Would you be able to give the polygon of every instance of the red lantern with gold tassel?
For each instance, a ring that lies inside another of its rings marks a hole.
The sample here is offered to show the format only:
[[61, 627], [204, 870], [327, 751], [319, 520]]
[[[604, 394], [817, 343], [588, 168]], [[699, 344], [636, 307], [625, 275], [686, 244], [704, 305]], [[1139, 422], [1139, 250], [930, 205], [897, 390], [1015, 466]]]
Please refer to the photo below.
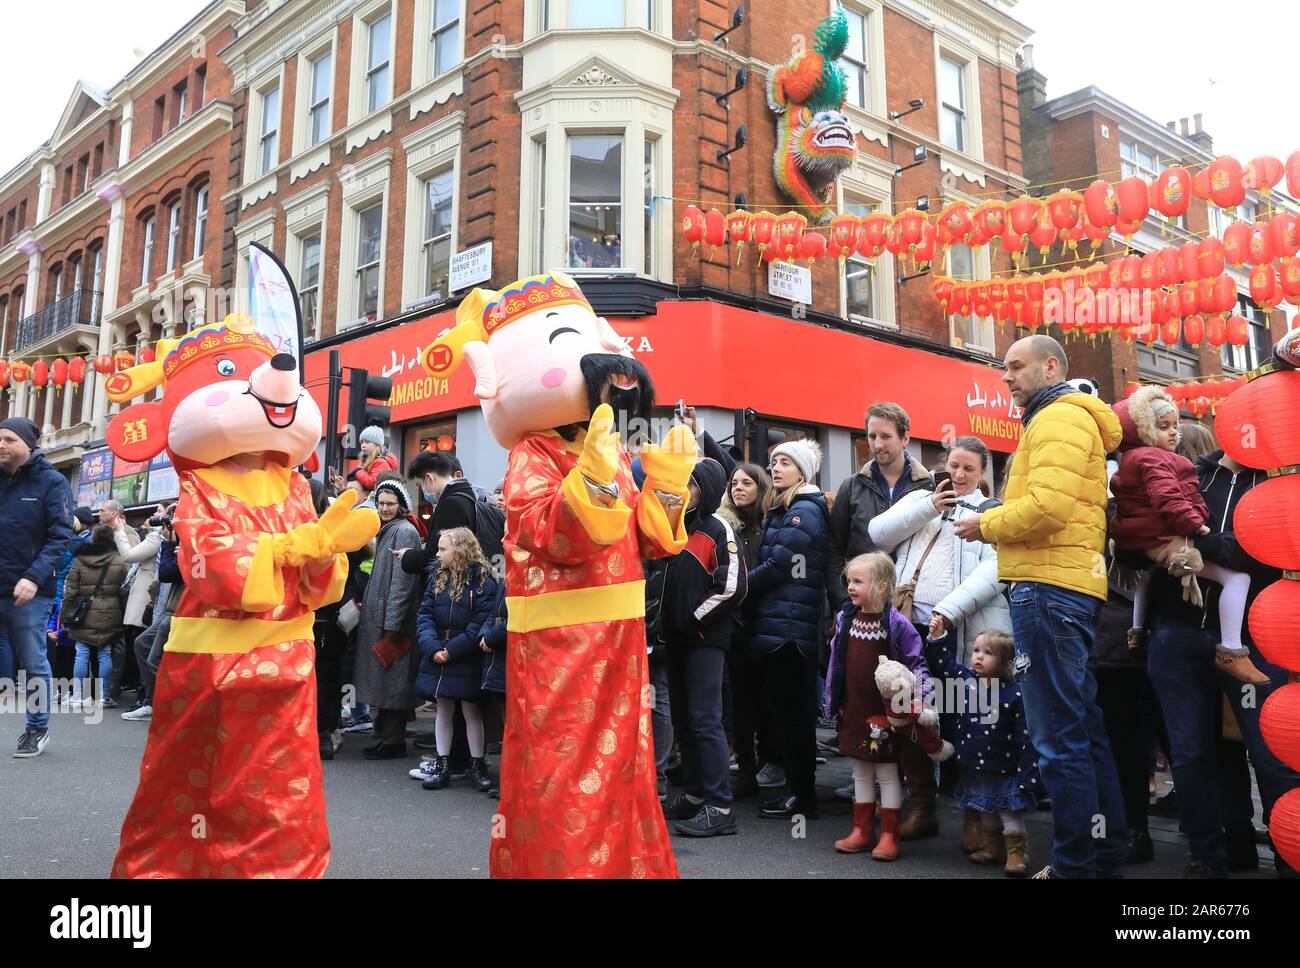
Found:
[[1010, 204], [1007, 209], [1008, 221], [1011, 232], [1021, 235], [1029, 235], [1034, 229], [1043, 206], [1041, 199], [1030, 196], [1023, 196]]
[[1158, 288], [1164, 284], [1163, 269], [1159, 252], [1151, 252], [1140, 258], [1140, 268], [1138, 284], [1145, 289], [1153, 289]]
[[710, 247], [709, 257], [713, 258], [716, 249], [724, 245], [726, 241], [726, 221], [724, 215], [716, 209], [710, 209], [704, 215], [705, 221], [704, 242]]
[[1209, 189], [1209, 199], [1217, 206], [1224, 209], [1234, 208], [1242, 203], [1245, 198], [1242, 167], [1236, 159], [1229, 156], [1221, 156], [1208, 166]]
[[1300, 258], [1294, 257], [1288, 257], [1280, 260], [1280, 286], [1282, 294], [1294, 305], [1300, 305]]
[[1202, 279], [1187, 285], [1195, 287], [1196, 297], [1196, 312], [1204, 314], [1209, 314], [1216, 311], [1217, 302], [1214, 288], [1216, 279]]
[[1276, 215], [1267, 222], [1267, 229], [1275, 256], [1280, 257], [1287, 257], [1296, 255], [1300, 250], [1300, 219], [1289, 213], [1284, 212]]
[[749, 240], [753, 214], [743, 209], [734, 211], [726, 216], [725, 223], [728, 239], [736, 246], [737, 260], [737, 266], [741, 262], [744, 244]]
[[119, 351], [114, 357], [115, 366], [116, 370], [120, 372], [131, 368], [136, 365], [134, 354], [127, 351]]
[[1118, 210], [1118, 200], [1114, 187], [1106, 180], [1096, 180], [1084, 192], [1084, 208], [1088, 221], [1094, 226], [1108, 229], [1115, 224]]
[[1255, 223], [1251, 227], [1248, 243], [1247, 259], [1251, 265], [1257, 266], [1271, 263], [1280, 253], [1275, 252], [1273, 244], [1272, 234], [1269, 230], [1268, 223]]
[[810, 266], [815, 261], [825, 257], [827, 250], [827, 239], [824, 234], [817, 232], [804, 232], [801, 236], [799, 246], [799, 258]]
[[1209, 277], [1218, 276], [1224, 272], [1226, 265], [1225, 261], [1223, 244], [1218, 238], [1209, 237], [1196, 244], [1196, 262], [1200, 277]]
[[915, 263], [919, 264], [923, 263], [929, 264], [934, 262], [938, 250], [937, 243], [937, 231], [935, 226], [928, 222], [924, 222], [922, 228], [922, 240], [912, 249], [912, 257]]
[[772, 212], [763, 211], [754, 216], [751, 222], [751, 238], [762, 256], [772, 244], [775, 233], [776, 217]]
[[1251, 224], [1239, 221], [1235, 221], [1224, 230], [1223, 241], [1224, 258], [1227, 263], [1233, 265], [1243, 265], [1248, 261], [1250, 252]]
[[1019, 266], [1022, 254], [1026, 247], [1026, 241], [1024, 236], [1013, 231], [1009, 229], [999, 237], [1003, 247], [1012, 257], [1014, 263]]
[[[972, 214], [972, 232], [984, 240], [984, 244], [1003, 234], [1007, 224], [1007, 202], [1000, 200], [989, 200], [978, 205]], [[975, 245], [973, 238], [971, 244]]]
[[907, 209], [895, 216], [895, 223], [900, 226], [901, 244], [905, 249], [919, 244], [923, 236], [923, 228], [926, 223], [925, 215], [916, 209]]
[[1182, 282], [1194, 282], [1203, 277], [1199, 268], [1198, 255], [1198, 242], [1190, 242], [1178, 247], [1179, 275]]
[[1155, 209], [1162, 215], [1168, 218], [1174, 218], [1187, 214], [1191, 197], [1191, 176], [1186, 168], [1176, 166], [1163, 170], [1155, 182]]
[[50, 370], [50, 378], [57, 391], [61, 391], [68, 381], [69, 365], [67, 361], [62, 358], [57, 358], [52, 362]]
[[1183, 319], [1183, 337], [1189, 345], [1197, 348], [1205, 337], [1205, 323], [1203, 317], [1199, 315], [1193, 315]]
[[946, 278], [940, 278], [935, 280], [932, 286], [932, 292], [939, 306], [947, 313], [953, 294], [953, 279]]
[[15, 384], [25, 383], [31, 374], [31, 367], [27, 363], [19, 361], [12, 364], [10, 374], [11, 378]]
[[1123, 179], [1114, 189], [1117, 202], [1116, 222], [1142, 222], [1147, 216], [1149, 209], [1149, 196], [1147, 182], [1138, 176], [1133, 176]]
[[1080, 222], [1084, 236], [1088, 239], [1091, 244], [1090, 251], [1095, 254], [1100, 244], [1110, 237], [1110, 227], [1095, 225], [1086, 215]]
[[1260, 592], [1249, 614], [1248, 625], [1251, 637], [1267, 661], [1291, 670], [1300, 669], [1300, 637], [1295, 634], [1296, 617], [1300, 612], [1300, 581], [1275, 581]]
[[1160, 275], [1163, 285], [1172, 285], [1185, 280], [1180, 259], [1180, 248], [1175, 246], [1166, 246], [1155, 253], [1161, 267]]
[[831, 220], [828, 233], [827, 252], [831, 257], [839, 260], [842, 266], [852, 253], [854, 249], [858, 224], [858, 218], [851, 214], [841, 214], [836, 216]]
[[1182, 317], [1196, 313], [1199, 307], [1199, 301], [1197, 295], [1197, 285], [1194, 281], [1181, 285], [1176, 291], [1176, 313]]
[[1029, 243], [1039, 249], [1040, 257], [1045, 259], [1049, 250], [1055, 242], [1057, 237], [1057, 229], [1051, 218], [1048, 208], [1044, 207], [1040, 209], [1034, 228], [1029, 234]]
[[1176, 318], [1166, 321], [1160, 328], [1160, 337], [1162, 342], [1167, 346], [1173, 347], [1178, 343], [1181, 336], [1182, 326], [1182, 321]]
[[1219, 275], [1214, 278], [1213, 285], [1212, 313], [1228, 313], [1234, 310], [1237, 304], [1237, 293], [1235, 281], [1229, 275]]
[[908, 246], [905, 240], [902, 224], [896, 217], [887, 234], [885, 246], [887, 251], [897, 258], [901, 258], [906, 254]]
[[682, 233], [685, 241], [692, 244], [691, 255], [695, 256], [699, 245], [704, 236], [705, 228], [705, 222], [703, 213], [696, 205], [690, 204], [684, 209], [682, 220]]
[[1077, 226], [1082, 214], [1083, 198], [1082, 194], [1075, 191], [1061, 190], [1052, 194], [1046, 201], [1046, 208], [1053, 224], [1059, 231], [1065, 231], [1073, 229]]
[[939, 233], [939, 241], [944, 245], [959, 243], [965, 244], [973, 226], [970, 207], [965, 202], [955, 202], [945, 207], [939, 216], [937, 226]]
[[87, 371], [87, 362], [85, 358], [81, 357], [74, 357], [70, 362], [68, 366], [68, 378], [71, 383], [79, 385], [84, 382]]
[[807, 219], [805, 215], [799, 212], [788, 212], [778, 217], [776, 225], [776, 244], [780, 251], [781, 259], [793, 259], [800, 250], [800, 243], [807, 224]]
[[1255, 265], [1250, 272], [1249, 283], [1251, 298], [1261, 307], [1270, 310], [1277, 304], [1281, 297], [1276, 274], [1271, 264]]
[[1206, 201], [1210, 200], [1210, 181], [1208, 168], [1199, 171], [1194, 174], [1192, 181], [1192, 194], [1198, 199]]
[[38, 360], [32, 365], [31, 372], [31, 380], [34, 387], [38, 389], [44, 389], [48, 383], [49, 377], [49, 364], [44, 360]]
[[11, 368], [10, 363], [0, 361], [0, 389], [8, 387], [10, 378]]
[[1140, 231], [1143, 223], [1142, 220], [1126, 221], [1117, 219], [1113, 228], [1116, 233], [1126, 238], [1128, 238], [1136, 234]]
[[1234, 314], [1227, 319], [1227, 343], [1234, 346], [1245, 346], [1249, 341], [1249, 329], [1247, 320], [1239, 315]]
[[1284, 166], [1279, 159], [1269, 156], [1262, 156], [1252, 160], [1245, 166], [1243, 174], [1243, 186], [1247, 189], [1255, 189], [1267, 195], [1271, 193], [1271, 189], [1280, 181], [1284, 173]]
[[1218, 315], [1207, 318], [1206, 323], [1206, 340], [1212, 347], [1221, 347], [1226, 341], [1227, 323], [1224, 317]]
[[114, 361], [112, 356], [108, 355], [97, 355], [94, 360], [94, 368], [96, 372], [102, 375], [106, 375], [114, 372]]
[[156, 358], [155, 350], [147, 346], [141, 348], [137, 355], [139, 364], [146, 364], [154, 362]]
[[876, 213], [865, 216], [861, 219], [856, 242], [856, 251], [865, 258], [876, 259], [885, 249], [889, 231], [893, 222], [892, 216]]

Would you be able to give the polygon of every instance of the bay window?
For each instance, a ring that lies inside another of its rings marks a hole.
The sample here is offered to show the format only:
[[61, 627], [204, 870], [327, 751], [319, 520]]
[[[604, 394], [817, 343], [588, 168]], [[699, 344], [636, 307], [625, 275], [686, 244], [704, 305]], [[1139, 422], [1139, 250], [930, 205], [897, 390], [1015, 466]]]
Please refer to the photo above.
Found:
[[617, 268], [623, 266], [623, 135], [571, 135], [568, 140], [569, 168], [568, 230], [566, 252], [566, 265], [571, 268]]

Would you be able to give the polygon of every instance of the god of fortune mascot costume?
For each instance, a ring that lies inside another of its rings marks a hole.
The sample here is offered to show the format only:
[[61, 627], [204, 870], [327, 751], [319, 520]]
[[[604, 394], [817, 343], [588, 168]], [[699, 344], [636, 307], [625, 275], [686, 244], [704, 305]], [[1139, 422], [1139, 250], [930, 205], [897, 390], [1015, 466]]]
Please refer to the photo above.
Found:
[[361, 548], [379, 529], [375, 512], [351, 509], [355, 498], [347, 492], [317, 521], [306, 479], [293, 471], [313, 454], [321, 436], [321, 413], [299, 382], [297, 363], [290, 354], [276, 354], [270, 342], [239, 316], [160, 343], [156, 361], [119, 372], [107, 381], [108, 398], [121, 403], [162, 385], [162, 400], [132, 405], [113, 418], [107, 436], [113, 451], [128, 461], [145, 461], [166, 448], [179, 477], [180, 497], [174, 517], [179, 563], [187, 582], [172, 622], [156, 684], [153, 716], [134, 799], [123, 824], [112, 877], [321, 877], [329, 863], [329, 844], [315, 724], [313, 610], [340, 598], [347, 573], [346, 552]]
[[487, 424], [499, 443], [510, 450], [504, 493], [506, 505], [505, 556], [508, 621], [507, 704], [501, 766], [500, 822], [491, 841], [490, 870], [494, 877], [675, 877], [677, 872], [656, 790], [649, 698], [641, 559], [674, 555], [687, 544], [683, 518], [696, 443], [684, 426], [673, 429], [661, 445], [649, 445], [639, 454], [647, 479], [638, 493], [627, 452], [613, 429], [615, 411], [645, 419], [654, 399], [650, 378], [606, 320], [597, 317], [572, 278], [557, 274], [521, 279], [500, 292], [474, 289], [457, 310], [457, 325], [424, 350], [421, 362], [440, 379], [468, 360]]

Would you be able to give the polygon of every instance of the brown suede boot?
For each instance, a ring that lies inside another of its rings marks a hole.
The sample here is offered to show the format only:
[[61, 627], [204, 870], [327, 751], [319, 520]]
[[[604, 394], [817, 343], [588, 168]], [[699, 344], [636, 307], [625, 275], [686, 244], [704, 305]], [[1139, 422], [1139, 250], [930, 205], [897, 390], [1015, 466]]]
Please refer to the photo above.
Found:
[[899, 830], [899, 838], [905, 841], [923, 839], [939, 835], [939, 828], [936, 810], [937, 788], [934, 776], [934, 764], [917, 744], [909, 740], [900, 738], [900, 765], [903, 771], [911, 808], [908, 818], [903, 822]]
[[961, 848], [964, 853], [971, 854], [979, 850], [982, 845], [981, 823], [979, 811], [967, 808], [964, 812], [963, 826], [961, 836]]
[[971, 854], [969, 858], [972, 862], [983, 865], [989, 865], [1002, 864], [1006, 861], [1007, 851], [1003, 833], [1001, 829], [992, 829], [985, 827], [981, 827], [982, 845], [979, 850]]
[[857, 853], [869, 851], [876, 844], [875, 827], [875, 818], [876, 806], [875, 802], [863, 803], [854, 802], [853, 806], [854, 826], [849, 836], [835, 842], [835, 850], [842, 853]]
[[1234, 678], [1244, 683], [1259, 685], [1267, 684], [1270, 680], [1254, 664], [1250, 657], [1248, 652], [1227, 650], [1220, 646], [1216, 650], [1216, 665]]
[[900, 809], [880, 807], [879, 812], [881, 823], [881, 834], [876, 847], [872, 852], [872, 857], [878, 861], [892, 861], [897, 859], [899, 855], [899, 827]]
[[1026, 877], [1029, 860], [1029, 843], [1027, 833], [1023, 832], [1004, 832], [1003, 837], [1006, 849], [1006, 862], [1004, 868], [1005, 875], [1009, 877]]

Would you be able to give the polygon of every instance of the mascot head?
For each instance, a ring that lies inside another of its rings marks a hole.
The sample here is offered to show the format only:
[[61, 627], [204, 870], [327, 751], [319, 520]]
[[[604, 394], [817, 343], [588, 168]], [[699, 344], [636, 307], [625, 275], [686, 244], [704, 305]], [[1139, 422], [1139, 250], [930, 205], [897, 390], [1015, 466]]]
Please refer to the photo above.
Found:
[[113, 452], [129, 461], [147, 461], [166, 448], [176, 469], [185, 470], [211, 466], [236, 455], [259, 454], [291, 468], [305, 462], [314, 453], [322, 432], [322, 416], [312, 397], [301, 389], [297, 362], [291, 354], [277, 353], [268, 339], [256, 331], [245, 317], [231, 315], [221, 324], [201, 327], [182, 337], [159, 341], [156, 360], [112, 375], [105, 384], [109, 399], [122, 404], [162, 385], [162, 400], [132, 405], [113, 418], [106, 435]]
[[846, 77], [836, 62], [848, 44], [848, 21], [841, 7], [817, 27], [812, 51], [803, 51], [785, 65], [774, 70], [769, 78], [767, 93], [770, 109], [778, 115], [778, 139], [774, 159], [774, 174], [782, 190], [806, 210], [810, 222], [825, 223], [835, 214], [832, 204], [835, 180], [856, 160], [857, 144], [847, 116], [840, 110], [845, 99]]
[[456, 310], [456, 326], [440, 335], [420, 356], [427, 373], [445, 379], [466, 359], [475, 375], [475, 395], [480, 399], [486, 422], [498, 442], [509, 449], [525, 433], [586, 423], [597, 406], [605, 401], [626, 418], [647, 418], [654, 399], [653, 385], [644, 366], [634, 359], [621, 338], [605, 319], [597, 316], [573, 279], [558, 272], [521, 279], [499, 291], [473, 289]]

